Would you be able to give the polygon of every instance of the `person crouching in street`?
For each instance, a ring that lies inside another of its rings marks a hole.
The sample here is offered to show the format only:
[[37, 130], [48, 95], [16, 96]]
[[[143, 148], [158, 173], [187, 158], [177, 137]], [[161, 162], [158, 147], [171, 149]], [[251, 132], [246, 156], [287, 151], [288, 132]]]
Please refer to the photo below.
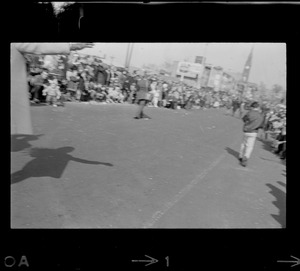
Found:
[[147, 81], [146, 76], [143, 76], [142, 79], [138, 80], [136, 88], [137, 89], [136, 98], [138, 106], [138, 109], [136, 113], [135, 119], [150, 119], [150, 117], [145, 114], [144, 114], [143, 110], [149, 100], [151, 95], [149, 92], [150, 85], [148, 79]]
[[242, 119], [244, 123], [243, 130], [244, 134], [243, 139], [243, 141], [241, 145], [239, 156], [239, 160], [242, 166], [247, 166], [247, 162], [249, 159], [253, 150], [258, 131], [263, 125], [263, 120], [264, 122], [263, 115], [260, 113], [259, 108], [259, 103], [257, 102], [253, 102], [250, 107], [250, 110]]

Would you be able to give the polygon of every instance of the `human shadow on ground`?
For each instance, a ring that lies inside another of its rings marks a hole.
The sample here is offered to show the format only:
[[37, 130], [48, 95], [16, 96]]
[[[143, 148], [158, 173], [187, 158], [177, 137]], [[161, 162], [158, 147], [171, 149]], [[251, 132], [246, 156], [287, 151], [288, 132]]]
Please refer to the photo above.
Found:
[[32, 148], [29, 152], [31, 157], [35, 158], [29, 162], [20, 170], [12, 174], [11, 175], [11, 184], [18, 183], [28, 178], [33, 177], [45, 177], [60, 178], [69, 162], [69, 161], [73, 161], [86, 164], [101, 165], [108, 166], [112, 167], [114, 164], [95, 161], [91, 161], [75, 157], [67, 153], [73, 152], [74, 148], [69, 146], [58, 148], [57, 149], [39, 148]]
[[31, 144], [28, 142], [31, 141], [37, 140], [44, 134], [35, 135], [17, 134], [15, 135], [11, 135], [11, 152], [18, 152], [30, 147], [31, 147]]
[[[257, 141], [260, 141], [262, 144], [263, 149], [270, 152], [275, 156], [277, 157], [277, 156], [274, 152], [274, 148], [272, 146], [272, 141], [269, 139], [263, 139], [259, 137], [257, 137]], [[285, 159], [281, 159], [281, 164], [286, 165], [286, 161]], [[266, 160], [272, 161], [276, 162], [273, 160], [266, 159], [261, 157], [261, 159]]]
[[286, 183], [284, 183], [280, 181], [278, 181], [278, 185], [279, 184], [284, 187], [286, 187]]
[[272, 191], [268, 192], [276, 198], [276, 200], [272, 202], [279, 210], [279, 214], [278, 215], [272, 214], [271, 215], [284, 229], [286, 226], [286, 193], [272, 184], [267, 184], [265, 185], [271, 189], [271, 190]]
[[228, 147], [225, 148], [226, 151], [237, 159], [239, 159], [239, 152], [232, 149]]
[[262, 144], [263, 149], [264, 149], [273, 153], [272, 142], [272, 141], [265, 139], [263, 139], [259, 137], [257, 137], [257, 141], [260, 141]]

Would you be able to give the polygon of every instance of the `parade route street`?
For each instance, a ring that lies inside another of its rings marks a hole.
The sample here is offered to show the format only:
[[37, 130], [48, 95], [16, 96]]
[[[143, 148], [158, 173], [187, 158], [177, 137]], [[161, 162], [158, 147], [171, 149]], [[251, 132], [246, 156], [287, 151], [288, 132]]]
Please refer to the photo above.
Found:
[[226, 115], [226, 109], [210, 109], [204, 110], [194, 109], [190, 111], [159, 108], [145, 108], [145, 113], [153, 119], [147, 120], [139, 120], [133, 119], [136, 109], [136, 105], [122, 104], [95, 104], [68, 102], [65, 107], [39, 106], [31, 106], [31, 111], [35, 136], [12, 136], [11, 165], [11, 228], [282, 228], [286, 227], [285, 220], [286, 185], [285, 164], [268, 147], [264, 142], [257, 140], [247, 167], [240, 166], [237, 157], [242, 137], [242, 122], [239, 118]]

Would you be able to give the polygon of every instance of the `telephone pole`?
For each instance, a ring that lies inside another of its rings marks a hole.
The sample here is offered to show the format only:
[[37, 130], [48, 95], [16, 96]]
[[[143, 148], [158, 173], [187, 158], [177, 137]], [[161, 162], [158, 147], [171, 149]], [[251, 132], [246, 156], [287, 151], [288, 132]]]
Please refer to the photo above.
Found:
[[128, 45], [126, 55], [125, 64], [125, 68], [129, 68], [132, 56], [133, 49], [134, 45], [133, 43], [128, 43]]
[[125, 61], [125, 66], [124, 64], [125, 68], [128, 68], [128, 60], [130, 48], [130, 43], [128, 43], [126, 54]]

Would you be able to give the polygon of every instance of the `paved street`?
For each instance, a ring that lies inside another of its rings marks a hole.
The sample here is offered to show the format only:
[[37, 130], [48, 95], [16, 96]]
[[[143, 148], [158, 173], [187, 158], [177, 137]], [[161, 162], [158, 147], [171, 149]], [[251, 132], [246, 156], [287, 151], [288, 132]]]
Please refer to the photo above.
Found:
[[257, 141], [248, 167], [244, 168], [239, 165], [237, 158], [242, 136], [242, 120], [225, 114], [225, 109], [193, 110], [186, 114], [184, 110], [173, 110], [157, 108], [146, 108], [144, 112], [153, 118], [149, 120], [133, 120], [136, 106], [126, 104], [101, 104], [67, 103], [65, 107], [37, 106], [31, 107], [35, 136], [12, 136], [11, 169], [11, 228], [280, 228], [285, 227], [285, 213], [286, 185], [285, 166], [279, 158], [271, 152], [263, 142]]

